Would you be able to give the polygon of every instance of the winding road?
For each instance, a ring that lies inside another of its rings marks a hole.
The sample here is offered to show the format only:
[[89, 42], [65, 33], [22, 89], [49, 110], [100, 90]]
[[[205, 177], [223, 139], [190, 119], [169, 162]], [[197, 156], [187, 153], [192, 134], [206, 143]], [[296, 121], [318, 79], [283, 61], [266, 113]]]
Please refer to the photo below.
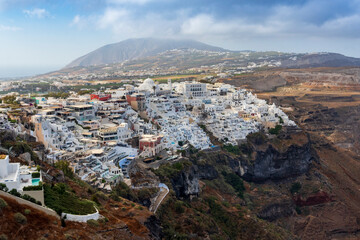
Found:
[[150, 207], [149, 210], [154, 213], [156, 213], [157, 210], [161, 203], [167, 195], [169, 193], [169, 189], [166, 184], [160, 183], [159, 182], [159, 186], [160, 190], [159, 193], [154, 202]]

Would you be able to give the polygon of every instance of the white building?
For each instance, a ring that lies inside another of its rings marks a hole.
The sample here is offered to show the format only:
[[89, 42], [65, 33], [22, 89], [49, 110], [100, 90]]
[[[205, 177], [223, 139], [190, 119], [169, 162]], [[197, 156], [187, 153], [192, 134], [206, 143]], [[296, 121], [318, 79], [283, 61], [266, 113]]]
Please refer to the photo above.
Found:
[[20, 163], [9, 163], [9, 156], [7, 155], [0, 155], [0, 183], [2, 183], [6, 185], [9, 190], [13, 189], [20, 190]]
[[184, 95], [189, 98], [191, 97], [195, 98], [200, 97], [206, 97], [207, 95], [207, 88], [205, 83], [193, 82], [187, 82], [183, 83], [183, 90], [182, 90]]

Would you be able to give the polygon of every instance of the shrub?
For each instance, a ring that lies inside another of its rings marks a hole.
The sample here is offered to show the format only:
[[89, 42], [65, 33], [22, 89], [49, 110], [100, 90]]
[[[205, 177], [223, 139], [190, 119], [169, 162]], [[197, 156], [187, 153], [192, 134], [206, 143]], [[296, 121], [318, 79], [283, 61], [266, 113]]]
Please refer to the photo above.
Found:
[[24, 212], [27, 216], [28, 215], [31, 213], [31, 210], [29, 209], [25, 209]]
[[9, 193], [15, 196], [20, 197], [21, 197], [21, 195], [16, 189], [12, 189], [12, 191], [11, 189]]
[[18, 212], [19, 213], [15, 213], [14, 216], [14, 220], [18, 223], [22, 224], [26, 224], [27, 222], [27, 218], [22, 214]]
[[7, 235], [3, 234], [0, 235], [0, 240], [8, 240], [8, 239]]
[[290, 190], [291, 194], [293, 194], [298, 193], [302, 186], [301, 183], [297, 182], [296, 182], [294, 183], [293, 183]]
[[178, 201], [175, 202], [175, 207], [174, 205], [175, 212], [179, 214], [184, 213], [185, 210], [183, 206], [183, 202], [178, 200]]
[[8, 189], [5, 184], [1, 183], [0, 184], [0, 190], [3, 191], [7, 192]]
[[34, 172], [30, 175], [32, 175], [32, 178], [40, 178], [40, 172]]
[[99, 222], [95, 220], [91, 219], [87, 221], [87, 224], [92, 227], [98, 227], [99, 226]]
[[280, 125], [276, 125], [275, 128], [273, 128], [269, 129], [269, 133], [274, 135], [278, 135], [282, 128], [282, 126]]
[[72, 179], [73, 177], [74, 179], [74, 173], [72, 169], [71, 170], [69, 162], [64, 160], [61, 160], [55, 163], [55, 167], [63, 171], [64, 175]]
[[39, 191], [43, 189], [43, 185], [42, 182], [39, 182], [39, 185], [35, 186], [27, 186], [23, 188], [23, 191]]
[[280, 124], [284, 124], [284, 121], [282, 117], [280, 115], [279, 118], [279, 122]]
[[230, 144], [226, 144], [228, 145], [224, 145], [223, 148], [227, 151], [229, 152], [237, 155], [240, 154], [240, 148], [238, 146], [234, 146]]
[[25, 194], [22, 196], [21, 197], [26, 200], [31, 202], [36, 203], [36, 199], [35, 199], [32, 197], [26, 194]]
[[8, 204], [7, 203], [4, 199], [0, 198], [0, 210], [1, 210], [6, 207], [7, 207]]
[[223, 172], [222, 173], [225, 179], [225, 181], [233, 187], [237, 193], [238, 196], [242, 198], [243, 198], [243, 194], [245, 190], [244, 184], [242, 179], [237, 175], [233, 173], [229, 173]]

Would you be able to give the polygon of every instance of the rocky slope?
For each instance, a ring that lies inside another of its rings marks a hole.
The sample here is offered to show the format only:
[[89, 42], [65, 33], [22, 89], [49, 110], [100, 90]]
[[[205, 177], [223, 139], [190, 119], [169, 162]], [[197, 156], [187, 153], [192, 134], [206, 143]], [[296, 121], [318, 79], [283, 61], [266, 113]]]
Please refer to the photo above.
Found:
[[[283, 106], [292, 119], [307, 133], [317, 156], [317, 161], [313, 161], [312, 166], [307, 174], [275, 183], [265, 182], [249, 190], [249, 198], [259, 217], [270, 220], [292, 232], [301, 239], [359, 239], [360, 235], [360, 211], [358, 203], [360, 199], [360, 184], [358, 180], [360, 175], [359, 152], [359, 109], [360, 102], [357, 97], [360, 93], [359, 68], [321, 68], [317, 69], [300, 69], [259, 72], [249, 76], [232, 80], [240, 86], [247, 86], [262, 91], [258, 86], [262, 76], [273, 75], [285, 80], [285, 84], [274, 92], [258, 93], [259, 97]], [[285, 210], [291, 201], [293, 213], [287, 215]], [[295, 185], [300, 187], [299, 191], [293, 194], [289, 194]], [[251, 86], [253, 78], [258, 82]], [[272, 90], [269, 87], [266, 91]]]

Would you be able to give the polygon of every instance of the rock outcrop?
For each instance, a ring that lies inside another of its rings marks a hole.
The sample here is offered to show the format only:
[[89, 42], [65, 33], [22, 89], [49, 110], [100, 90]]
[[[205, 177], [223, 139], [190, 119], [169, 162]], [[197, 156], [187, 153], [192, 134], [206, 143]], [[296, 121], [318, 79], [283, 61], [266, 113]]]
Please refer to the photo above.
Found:
[[180, 172], [178, 175], [171, 179], [171, 182], [177, 198], [183, 198], [187, 199], [190, 198], [190, 199], [195, 196], [198, 196], [199, 190], [199, 176], [194, 167], [192, 165], [191, 167]]
[[202, 179], [211, 180], [217, 178], [219, 174], [214, 167], [208, 164], [202, 165], [197, 165], [193, 164], [190, 168], [185, 168], [178, 174], [171, 179], [171, 182], [177, 198], [190, 199], [195, 196], [198, 196], [200, 188], [199, 187], [199, 180]]
[[253, 137], [263, 139], [260, 144], [251, 140], [247, 142], [252, 145], [253, 152], [251, 158], [240, 159], [240, 174], [246, 181], [261, 182], [268, 180], [279, 180], [302, 175], [308, 171], [312, 161], [317, 159], [317, 155], [313, 149], [309, 137], [304, 133], [299, 130], [296, 132], [286, 132], [279, 135], [279, 136], [272, 139], [268, 139], [261, 135]]
[[261, 182], [269, 179], [274, 180], [278, 180], [290, 177], [298, 176], [307, 172], [309, 168], [311, 162], [314, 158], [310, 142], [302, 146], [292, 145], [284, 152], [280, 152], [271, 145], [269, 145], [265, 151], [256, 151], [256, 157], [254, 162], [245, 161], [241, 161], [242, 175], [243, 178], [248, 181]]
[[257, 215], [259, 218], [270, 221], [273, 221], [277, 219], [282, 217], [286, 217], [291, 216], [294, 212], [295, 208], [295, 204], [293, 202], [289, 201], [290, 202], [286, 201], [284, 202], [271, 204], [264, 207]]

